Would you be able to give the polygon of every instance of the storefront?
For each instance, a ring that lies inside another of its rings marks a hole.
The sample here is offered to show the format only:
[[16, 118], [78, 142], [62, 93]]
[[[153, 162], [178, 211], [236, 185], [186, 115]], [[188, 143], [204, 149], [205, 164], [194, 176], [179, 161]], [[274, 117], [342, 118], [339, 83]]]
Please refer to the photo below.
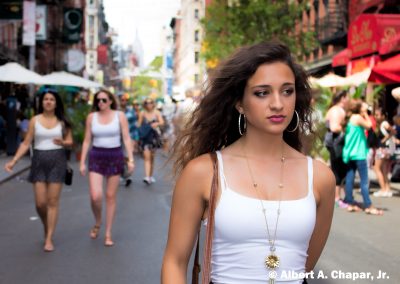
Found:
[[371, 73], [368, 81], [372, 84], [386, 84], [386, 88], [385, 97], [381, 99], [381, 103], [387, 110], [392, 115], [393, 110], [396, 109], [397, 103], [391, 96], [390, 92], [395, 86], [400, 85], [400, 14], [360, 14], [350, 25], [348, 31], [348, 47], [333, 58], [332, 63], [333, 67], [346, 65], [346, 75], [349, 76], [367, 69], [371, 69]]

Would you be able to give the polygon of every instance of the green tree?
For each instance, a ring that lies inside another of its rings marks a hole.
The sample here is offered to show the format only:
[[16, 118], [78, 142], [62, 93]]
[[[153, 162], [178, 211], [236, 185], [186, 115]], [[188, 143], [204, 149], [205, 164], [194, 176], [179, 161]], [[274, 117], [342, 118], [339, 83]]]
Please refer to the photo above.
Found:
[[308, 1], [299, 1], [299, 4], [294, 3], [298, 1], [278, 0], [213, 0], [211, 4], [207, 9], [206, 16], [202, 20], [205, 34], [202, 51], [202, 54], [205, 58], [209, 68], [216, 60], [224, 58], [239, 46], [248, 45], [267, 40], [276, 39], [281, 41], [288, 45], [295, 54], [300, 55], [307, 54], [315, 47], [317, 43], [313, 32], [303, 32], [300, 27], [296, 30], [296, 24], [301, 22], [302, 11], [307, 8]]
[[162, 86], [162, 80], [158, 77], [152, 76], [155, 74], [161, 74], [160, 72], [163, 62], [163, 58], [160, 56], [156, 56], [150, 64], [149, 67], [142, 71], [139, 75], [134, 77], [132, 85], [134, 96], [136, 99], [143, 100], [145, 97], [156, 94], [157, 96], [161, 96]]

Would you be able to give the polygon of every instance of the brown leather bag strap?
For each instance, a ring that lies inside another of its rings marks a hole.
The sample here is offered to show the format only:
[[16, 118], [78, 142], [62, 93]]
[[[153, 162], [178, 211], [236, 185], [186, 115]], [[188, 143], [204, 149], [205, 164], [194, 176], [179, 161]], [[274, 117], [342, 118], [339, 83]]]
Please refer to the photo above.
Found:
[[192, 284], [198, 284], [199, 282], [199, 274], [201, 270], [201, 267], [199, 261], [199, 250], [200, 234], [200, 230], [198, 236], [197, 240], [195, 256], [194, 261], [192, 272]]
[[205, 240], [203, 261], [202, 278], [202, 283], [210, 283], [211, 263], [211, 258], [212, 246], [214, 230], [214, 216], [216, 204], [217, 195], [219, 183], [219, 178], [217, 154], [214, 152], [210, 154], [213, 161], [214, 167], [213, 172], [213, 176], [209, 201], [207, 227]]
[[[202, 279], [202, 283], [210, 283], [211, 256], [213, 235], [214, 229], [214, 215], [216, 203], [216, 197], [218, 190], [219, 181], [218, 164], [216, 153], [210, 153], [213, 163], [213, 177], [212, 181], [209, 201], [208, 212], [207, 228], [204, 249], [203, 262]], [[192, 284], [197, 284], [199, 283], [198, 279], [200, 270], [199, 255], [200, 229], [199, 232], [197, 242], [194, 263], [192, 273]]]

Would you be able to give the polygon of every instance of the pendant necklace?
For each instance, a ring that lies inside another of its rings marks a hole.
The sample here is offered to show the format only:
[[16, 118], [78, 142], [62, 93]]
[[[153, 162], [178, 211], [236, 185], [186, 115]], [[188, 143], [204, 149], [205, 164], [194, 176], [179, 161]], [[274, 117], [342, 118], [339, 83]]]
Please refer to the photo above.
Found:
[[252, 185], [256, 193], [261, 205], [262, 212], [264, 217], [266, 228], [267, 237], [270, 252], [265, 259], [265, 265], [269, 272], [269, 284], [274, 284], [277, 276], [275, 269], [279, 267], [280, 262], [280, 258], [276, 254], [275, 240], [276, 241], [278, 223], [281, 211], [280, 209], [282, 196], [282, 192], [284, 187], [283, 181], [284, 165], [285, 160], [284, 153], [284, 143], [282, 143], [282, 149], [280, 162], [280, 178], [278, 186], [279, 190], [279, 196], [275, 227], [273, 238], [270, 232], [266, 212], [258, 187], [258, 185], [255, 180], [247, 157], [243, 143], [241, 143], [244, 155], [247, 165], [252, 182]]

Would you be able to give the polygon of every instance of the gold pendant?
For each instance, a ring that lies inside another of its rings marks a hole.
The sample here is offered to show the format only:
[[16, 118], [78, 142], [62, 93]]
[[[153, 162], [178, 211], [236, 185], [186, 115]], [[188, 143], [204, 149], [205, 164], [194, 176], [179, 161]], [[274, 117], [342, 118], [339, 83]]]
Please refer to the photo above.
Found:
[[274, 254], [271, 254], [266, 257], [265, 262], [266, 267], [270, 269], [274, 269], [278, 267], [280, 262], [279, 257]]

